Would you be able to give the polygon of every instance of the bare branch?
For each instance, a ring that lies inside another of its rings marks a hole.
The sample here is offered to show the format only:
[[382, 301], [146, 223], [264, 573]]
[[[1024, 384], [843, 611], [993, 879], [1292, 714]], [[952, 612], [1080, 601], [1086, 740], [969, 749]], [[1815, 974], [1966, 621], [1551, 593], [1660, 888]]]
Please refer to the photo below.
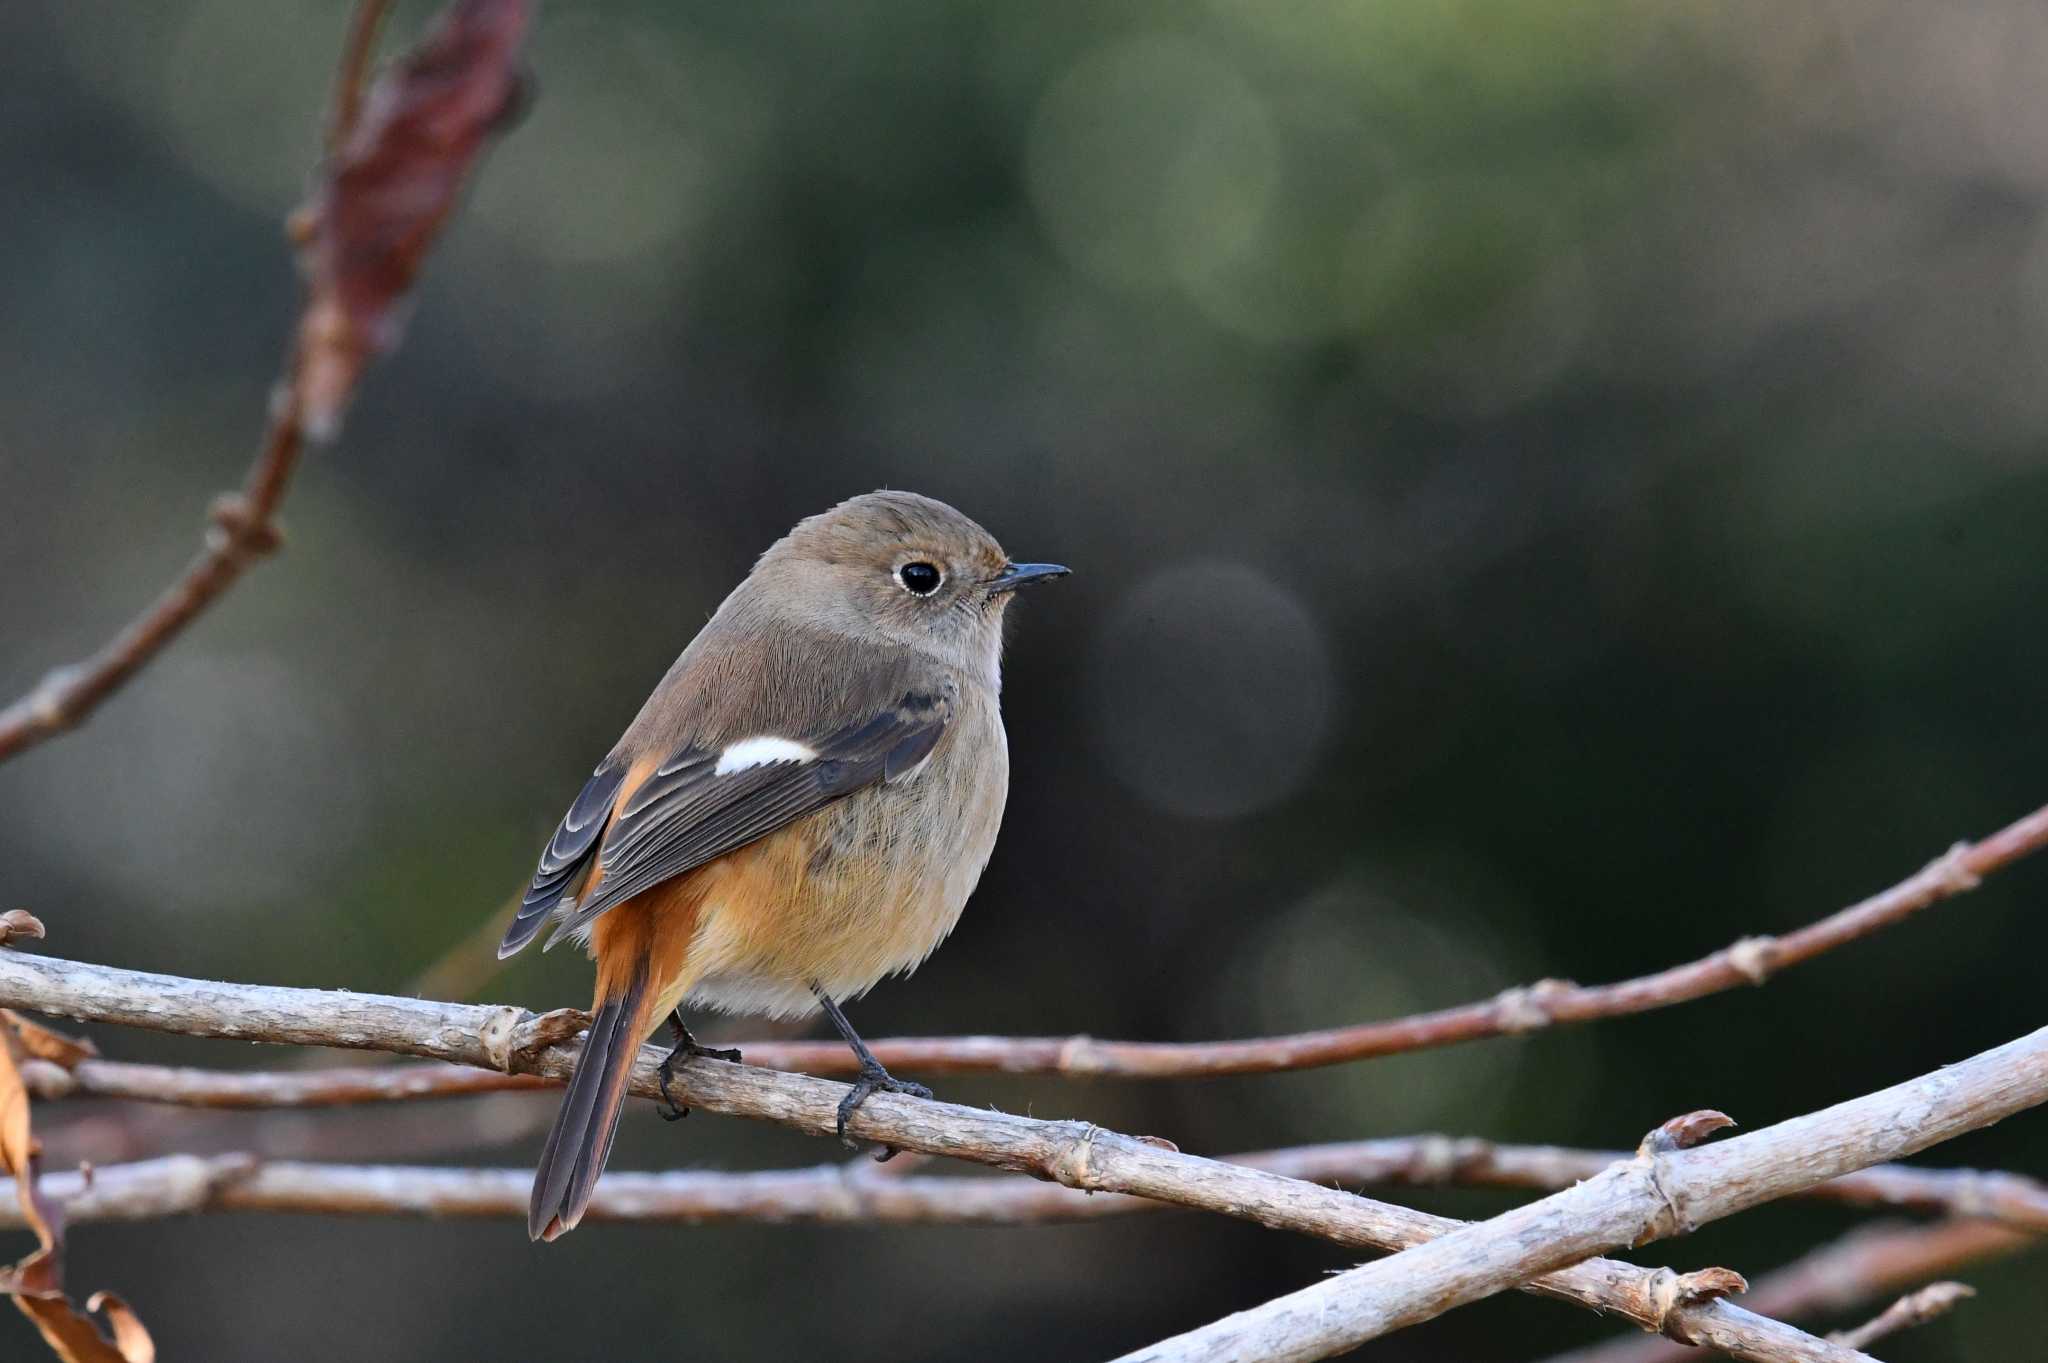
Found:
[[[1884, 1223], [1864, 1227], [1762, 1278], [1743, 1298], [1750, 1309], [1769, 1317], [1793, 1320], [1846, 1311], [1973, 1263], [2039, 1247], [2042, 1242], [2023, 1234], [1977, 1221], [1955, 1220], [1924, 1226]], [[1633, 1336], [1555, 1356], [1546, 1363], [1698, 1363], [1699, 1351], [1665, 1337]]]
[[1837, 1332], [1829, 1337], [1834, 1342], [1858, 1349], [1901, 1330], [1926, 1323], [1947, 1313], [1963, 1300], [1976, 1295], [1974, 1289], [1958, 1282], [1938, 1282], [1901, 1298], [1879, 1316], [1852, 1330]]
[[31, 1066], [28, 1080], [38, 1098], [95, 1097], [135, 1100], [211, 1109], [323, 1108], [552, 1088], [555, 1082], [535, 1075], [501, 1073], [439, 1063], [266, 1071], [230, 1071], [165, 1066], [90, 1059], [66, 1069], [48, 1062]]
[[1134, 1363], [1180, 1363], [1248, 1357], [1302, 1363], [1327, 1357], [1607, 1249], [1666, 1238], [1862, 1167], [1901, 1157], [2048, 1101], [2048, 1027], [1923, 1077], [1734, 1139], [1689, 1149], [1677, 1148], [1713, 1123], [1694, 1113], [1652, 1132], [1635, 1158], [1570, 1189], [1384, 1260], [1370, 1264], [1127, 1356]]
[[[882, 1167], [863, 1159], [794, 1170], [626, 1172], [607, 1173], [591, 1215], [615, 1221], [1019, 1225], [1094, 1220], [1173, 1205], [1131, 1195], [1089, 1192], [1013, 1175], [970, 1178], [896, 1174], [903, 1160]], [[174, 1155], [96, 1167], [88, 1184], [74, 1175], [44, 1175], [43, 1186], [66, 1203], [70, 1221], [129, 1220], [209, 1210], [491, 1217], [525, 1215], [530, 1170], [358, 1165], [264, 1158], [251, 1152], [207, 1156]], [[1745, 1292], [1745, 1303], [1762, 1314], [1790, 1318], [1857, 1305], [1972, 1261], [2037, 1245], [2031, 1236], [1983, 1222], [1956, 1220], [1925, 1228], [1884, 1223], [1828, 1247]], [[1222, 1157], [1222, 1162], [1313, 1182], [1358, 1176], [1370, 1181], [1399, 1181], [1408, 1171], [1376, 1154], [1351, 1162], [1330, 1157], [1347, 1147], [1303, 1147]], [[1616, 1353], [1610, 1361], [1694, 1357], [1681, 1345], [1628, 1340], [1667, 1352]], [[1579, 1363], [1607, 1356], [1596, 1350], [1570, 1356]], [[18, 1222], [0, 1205], [0, 1229]]]
[[[384, 4], [367, 0], [356, 16], [338, 74], [331, 126], [335, 146], [313, 204], [294, 213], [290, 228], [304, 250], [310, 289], [272, 396], [258, 453], [239, 491], [215, 499], [201, 552], [157, 599], [89, 659], [50, 671], [30, 692], [0, 710], [0, 762], [80, 723], [233, 585], [250, 565], [276, 550], [282, 538], [274, 519], [307, 440], [332, 436], [338, 411], [360, 377], [361, 357], [396, 340], [396, 328], [386, 327], [367, 340], [354, 316], [385, 311], [409, 282], [447, 209], [416, 190], [392, 213], [392, 196], [363, 171], [397, 159], [376, 142], [382, 128], [369, 130], [371, 145], [340, 154], [351, 133], [362, 132], [357, 92]], [[525, 24], [523, 8], [488, 21], [509, 37], [496, 47], [474, 43], [458, 60], [450, 57], [450, 38], [464, 36], [466, 13], [479, 7], [457, 0], [441, 28], [419, 51], [434, 61], [435, 98], [448, 104], [447, 91], [482, 85], [488, 98], [500, 82], [511, 83], [510, 65]], [[426, 163], [459, 184], [477, 153], [460, 121], [442, 114], [438, 140], [408, 149], [407, 164]], [[403, 259], [409, 271], [366, 288], [358, 278], [393, 256]], [[489, 107], [474, 136], [481, 142], [499, 111]], [[384, 104], [401, 105], [407, 92], [394, 84]], [[424, 210], [434, 215], [424, 225], [411, 221]], [[349, 175], [369, 184], [336, 182]]]
[[163, 594], [90, 659], [50, 671], [36, 687], [0, 712], [0, 761], [82, 722], [98, 705], [130, 678], [239, 578], [245, 567], [276, 549], [280, 539], [272, 520], [303, 445], [301, 407], [289, 378], [274, 390], [261, 448], [240, 492], [217, 499], [202, 551]]
[[[0, 1006], [203, 1037], [373, 1050], [565, 1080], [573, 1065], [580, 1013], [533, 1014], [518, 1008], [267, 986], [225, 984], [0, 952]], [[1026, 1173], [1086, 1192], [1126, 1193], [1321, 1237], [1356, 1248], [1400, 1249], [1452, 1232], [1464, 1224], [1257, 1170], [1235, 1167], [1079, 1122], [1049, 1122], [880, 1092], [854, 1113], [848, 1130], [866, 1140]], [[1683, 1275], [1594, 1258], [1528, 1283], [1527, 1290], [1624, 1317], [1649, 1329], [1678, 1331], [1745, 1358], [1774, 1363], [1795, 1359], [1844, 1363], [1864, 1357], [1716, 1300], [1742, 1283], [1723, 1269]], [[707, 1111], [772, 1121], [817, 1135], [832, 1134], [842, 1086], [810, 1077], [695, 1059], [681, 1068], [675, 1083], [687, 1105]], [[640, 1097], [657, 1098], [660, 1048], [643, 1047], [629, 1086]]]
[[[554, 1081], [536, 1075], [500, 1073], [441, 1063], [357, 1066], [277, 1071], [226, 1071], [149, 1065], [89, 1058], [66, 1068], [51, 1062], [30, 1062], [25, 1073], [36, 1098], [98, 1097], [221, 1109], [320, 1108], [553, 1088]], [[1317, 1182], [1417, 1186], [1451, 1185], [1559, 1189], [1587, 1179], [1628, 1156], [1625, 1152], [1505, 1144], [1470, 1138], [1422, 1135], [1251, 1152], [1221, 1157], [1227, 1162]], [[2026, 1230], [2048, 1232], [2048, 1187], [2028, 1177], [2003, 1172], [1883, 1165], [1849, 1174], [1793, 1194], [1800, 1199], [1930, 1212], [1995, 1221]], [[1009, 1221], [1020, 1222], [1105, 1214], [1145, 1205], [1100, 1198], [1075, 1203], [1044, 1184], [1008, 1184]]]
[[[1771, 975], [1891, 926], [1930, 906], [1973, 889], [1984, 878], [2048, 845], [2048, 808], [2044, 806], [1975, 844], [1963, 843], [1893, 887], [1783, 937], [1748, 937], [1703, 958], [1634, 979], [1590, 987], [1553, 979], [1514, 988], [1487, 1000], [1397, 1019], [1283, 1036], [1203, 1043], [1105, 1041], [1086, 1036], [895, 1038], [870, 1044], [885, 1066], [929, 1073], [992, 1072], [1128, 1078], [1156, 1078], [1261, 1073], [1312, 1068], [1655, 1010], [1767, 980]], [[757, 1064], [815, 1074], [851, 1073], [854, 1058], [837, 1042], [734, 1042]]]
[[[1630, 1156], [1622, 1152], [1504, 1144], [1475, 1139], [1428, 1135], [1312, 1146], [1228, 1156], [1227, 1160], [1310, 1180], [1421, 1186], [1446, 1184], [1556, 1190], [1590, 1179]], [[2021, 1175], [1964, 1169], [1929, 1169], [1885, 1163], [1792, 1192], [1789, 1197], [1847, 1205], [1933, 1212], [1997, 1222], [2022, 1230], [2048, 1233], [2048, 1186]]]
[[[1103, 1208], [1162, 1206], [1141, 1198], [1090, 1194], [1014, 1176], [967, 1178], [886, 1175], [887, 1167], [861, 1159], [806, 1169], [737, 1173], [709, 1171], [609, 1172], [602, 1180], [589, 1214], [593, 1220], [660, 1222], [768, 1221], [777, 1223], [1002, 1225], [1099, 1215]], [[69, 1222], [142, 1220], [177, 1214], [213, 1211], [488, 1218], [525, 1216], [532, 1177], [531, 1170], [352, 1165], [262, 1159], [244, 1152], [211, 1156], [177, 1155], [94, 1169], [89, 1180], [77, 1174], [43, 1175], [45, 1194], [64, 1201]], [[20, 1213], [0, 1207], [0, 1229], [21, 1225]]]

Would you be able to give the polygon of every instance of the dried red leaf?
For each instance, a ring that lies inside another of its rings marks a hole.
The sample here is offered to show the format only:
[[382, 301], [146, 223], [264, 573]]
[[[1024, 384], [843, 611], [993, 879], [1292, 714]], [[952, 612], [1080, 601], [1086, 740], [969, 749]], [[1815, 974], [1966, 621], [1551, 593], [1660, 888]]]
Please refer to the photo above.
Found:
[[395, 347], [403, 327], [403, 304], [430, 247], [488, 142], [519, 100], [519, 53], [530, 21], [530, 0], [456, 0], [420, 44], [377, 77], [350, 132], [326, 167], [312, 197], [292, 223], [310, 286], [296, 384], [306, 428], [315, 438], [330, 438], [367, 361]]

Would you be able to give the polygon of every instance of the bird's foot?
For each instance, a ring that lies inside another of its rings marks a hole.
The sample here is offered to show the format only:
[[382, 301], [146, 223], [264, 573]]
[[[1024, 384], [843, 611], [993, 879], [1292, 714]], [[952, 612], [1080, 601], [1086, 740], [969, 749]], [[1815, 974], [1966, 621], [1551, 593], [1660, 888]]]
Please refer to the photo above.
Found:
[[677, 1044], [661, 1062], [658, 1068], [659, 1085], [666, 1108], [657, 1109], [664, 1120], [672, 1122], [687, 1117], [689, 1110], [676, 1101], [670, 1090], [677, 1066], [689, 1059], [701, 1057], [726, 1061], [736, 1064], [741, 1063], [743, 1053], [737, 1048], [711, 1048], [699, 1045], [679, 1019], [671, 1019], [671, 1027], [677, 1037]]
[[[871, 1057], [865, 1057], [854, 1082], [838, 1106], [836, 1117], [836, 1133], [841, 1142], [849, 1149], [858, 1149], [858, 1143], [848, 1138], [846, 1130], [849, 1117], [875, 1092], [896, 1093], [922, 1099], [931, 1099], [934, 1095], [929, 1088], [919, 1083], [897, 1079]], [[897, 1153], [896, 1147], [884, 1145], [876, 1156], [877, 1162], [885, 1162]]]

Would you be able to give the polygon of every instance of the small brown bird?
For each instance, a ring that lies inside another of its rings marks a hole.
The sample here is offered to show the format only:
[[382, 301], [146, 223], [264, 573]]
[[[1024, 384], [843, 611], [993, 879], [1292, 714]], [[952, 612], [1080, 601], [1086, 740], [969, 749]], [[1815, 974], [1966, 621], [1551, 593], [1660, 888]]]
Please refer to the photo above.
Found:
[[592, 1025], [535, 1174], [528, 1233], [548, 1241], [578, 1225], [609, 1154], [635, 1055], [653, 1024], [668, 1016], [678, 1042], [662, 1069], [699, 1054], [737, 1061], [739, 1053], [698, 1047], [684, 1024], [680, 1004], [788, 1018], [823, 1010], [860, 1061], [859, 1077], [838, 1109], [841, 1139], [849, 1114], [878, 1089], [930, 1097], [924, 1087], [892, 1078], [856, 1035], [839, 1005], [891, 974], [913, 970], [953, 928], [991, 853], [1007, 798], [1008, 751], [999, 709], [1001, 634], [1005, 608], [1015, 588], [1066, 574], [1060, 565], [1012, 563], [985, 529], [947, 505], [912, 493], [882, 491], [852, 499], [800, 523], [765, 554], [677, 660], [573, 803], [548, 845], [498, 954], [512, 955], [556, 918], [548, 947], [566, 935], [585, 940], [598, 966]]

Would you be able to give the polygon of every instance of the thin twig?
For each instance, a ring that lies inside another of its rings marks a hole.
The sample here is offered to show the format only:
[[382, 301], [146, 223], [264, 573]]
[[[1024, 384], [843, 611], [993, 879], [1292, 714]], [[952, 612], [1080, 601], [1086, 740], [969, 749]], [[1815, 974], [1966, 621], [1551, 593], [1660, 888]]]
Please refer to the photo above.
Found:
[[[0, 951], [0, 1006], [194, 1036], [380, 1051], [564, 1079], [573, 1068], [580, 1015], [361, 994], [207, 982]], [[1261, 1171], [1186, 1155], [1165, 1144], [1103, 1130], [1087, 1123], [1044, 1121], [879, 1092], [853, 1114], [848, 1130], [862, 1140], [1024, 1172], [1083, 1191], [1132, 1194], [1318, 1236], [1355, 1248], [1400, 1249], [1457, 1230], [1461, 1223]], [[1715, 1299], [1742, 1283], [1723, 1269], [1684, 1275], [1593, 1258], [1525, 1284], [1527, 1290], [1624, 1317], [1649, 1329], [1674, 1330], [1761, 1363], [1862, 1360], [1862, 1356]], [[843, 1086], [803, 1076], [708, 1060], [684, 1064], [674, 1084], [688, 1107], [781, 1123], [818, 1136], [832, 1133]], [[629, 1090], [645, 1098], [659, 1097], [660, 1048], [642, 1047]]]
[[[883, 1039], [870, 1046], [886, 1066], [935, 1074], [976, 1072], [1141, 1078], [1257, 1073], [1315, 1067], [1536, 1029], [1554, 1022], [1579, 1022], [1651, 1010], [1767, 978], [1770, 973], [1846, 944], [1972, 888], [1982, 878], [2048, 845], [2048, 806], [1973, 844], [1962, 844], [1918, 873], [1873, 897], [1781, 938], [1748, 938], [1708, 957], [1643, 977], [1601, 986], [1579, 986], [1555, 980], [1507, 991], [1489, 1001], [1377, 1023], [1287, 1036], [1204, 1043], [1107, 1042], [1083, 1035], [1060, 1037], [969, 1036]], [[852, 1053], [839, 1043], [767, 1040], [736, 1043], [756, 1065], [827, 1076], [852, 1072]], [[414, 1074], [394, 1097], [433, 1097], [444, 1091], [479, 1092], [492, 1086], [447, 1070], [441, 1080]], [[146, 1082], [157, 1101], [179, 1101], [177, 1084], [150, 1077]], [[262, 1082], [252, 1075], [240, 1086], [247, 1101], [221, 1104], [261, 1106]], [[517, 1077], [502, 1076], [499, 1087], [525, 1087]]]
[[[1745, 1305], [1761, 1315], [1793, 1321], [1845, 1312], [1974, 1263], [2041, 1247], [2042, 1240], [1979, 1221], [1954, 1220], [1928, 1225], [1880, 1223], [1861, 1228], [1761, 1278], [1744, 1296]], [[1659, 1336], [1628, 1336], [1549, 1358], [1545, 1363], [1699, 1363], [1699, 1350]]]
[[[1488, 1000], [1392, 1020], [1282, 1036], [1203, 1043], [1107, 1041], [1085, 1036], [896, 1038], [870, 1043], [885, 1066], [927, 1073], [993, 1072], [1091, 1077], [1156, 1078], [1262, 1073], [1312, 1068], [1649, 1011], [1764, 981], [1771, 975], [1893, 925], [1930, 906], [1975, 888], [1981, 880], [2048, 845], [2048, 807], [2042, 807], [1975, 844], [1961, 844], [1893, 887], [1783, 937], [1747, 937], [1712, 955], [1638, 978], [1592, 987], [1552, 979], [1508, 990]], [[848, 1050], [835, 1042], [736, 1041], [753, 1063], [820, 1075], [850, 1073], [856, 1063]]]
[[1831, 1341], [1852, 1348], [1860, 1349], [1898, 1331], [1927, 1323], [1947, 1313], [1963, 1300], [1976, 1295], [1974, 1289], [1958, 1282], [1937, 1282], [1901, 1298], [1878, 1316], [1856, 1328], [1831, 1334]]
[[[607, 1220], [657, 1222], [738, 1221], [1009, 1226], [1093, 1220], [1172, 1205], [1126, 1194], [1081, 1192], [1057, 1184], [1009, 1175], [962, 1178], [900, 1174], [903, 1159], [882, 1166], [863, 1160], [794, 1170], [615, 1172], [606, 1175], [591, 1215]], [[206, 1156], [172, 1155], [96, 1167], [87, 1198], [68, 1209], [72, 1220], [130, 1219], [207, 1210], [326, 1212], [341, 1208], [357, 1215], [524, 1216], [531, 1178], [530, 1170], [356, 1165], [323, 1161], [268, 1159], [253, 1152]], [[1956, 1220], [1925, 1227], [1884, 1224], [1831, 1246], [1809, 1266], [1805, 1260], [1745, 1292], [1744, 1303], [1765, 1315], [1796, 1318], [1823, 1308], [1855, 1306], [1973, 1260], [2038, 1245], [2033, 1237], [1985, 1222]], [[1318, 1183], [1347, 1175], [1327, 1157], [1333, 1146], [1223, 1156], [1221, 1162]], [[47, 1187], [79, 1192], [49, 1175]], [[0, 1228], [15, 1225], [0, 1206]]]
[[[221, 1109], [319, 1108], [553, 1088], [555, 1082], [535, 1075], [507, 1074], [436, 1063], [272, 1071], [223, 1071], [86, 1059], [67, 1070], [51, 1062], [30, 1061], [25, 1076], [38, 1099], [98, 1097]], [[1414, 1186], [1450, 1185], [1556, 1189], [1590, 1178], [1628, 1155], [1623, 1152], [1509, 1144], [1432, 1134], [1288, 1148], [1223, 1156], [1224, 1161], [1318, 1182]], [[1885, 1165], [1859, 1171], [1797, 1192], [1798, 1198], [1865, 1207], [1887, 1207], [1998, 1221], [2017, 1228], [2048, 1233], [2048, 1187], [2031, 1178], [2003, 1172]], [[1101, 1198], [1075, 1203], [1044, 1184], [1007, 1184], [1008, 1220], [1020, 1222], [1126, 1210], [1125, 1204]]]
[[[449, 185], [458, 184], [474, 161], [475, 141], [464, 141], [460, 121], [445, 117], [436, 124], [437, 141], [414, 139], [396, 156], [370, 138], [353, 161], [337, 154], [359, 123], [361, 83], [386, 0], [362, 0], [339, 66], [330, 121], [330, 156], [313, 205], [294, 213], [287, 228], [301, 247], [309, 286], [272, 395], [259, 451], [239, 491], [215, 499], [202, 549], [172, 584], [98, 652], [81, 662], [53, 669], [29, 692], [0, 710], [0, 762], [77, 725], [156, 656], [260, 559], [282, 543], [275, 517], [307, 441], [331, 439], [367, 355], [387, 350], [397, 340], [397, 326], [381, 327], [370, 341], [355, 334], [354, 314], [387, 314], [410, 283], [451, 202], [418, 191], [417, 175], [404, 194], [391, 194], [389, 162], [424, 163]], [[525, 27], [524, 13], [496, 19], [497, 45], [478, 43], [458, 54], [452, 42], [458, 0], [431, 58], [436, 96], [447, 102], [476, 84], [495, 90], [493, 65], [509, 60]], [[337, 191], [332, 178], [352, 175], [360, 182]], [[348, 220], [347, 240], [333, 225], [339, 216]], [[480, 126], [493, 129], [500, 111], [493, 110]], [[391, 103], [400, 107], [405, 91], [394, 88]]]
[[553, 1088], [553, 1081], [534, 1075], [501, 1073], [445, 1064], [368, 1065], [299, 1070], [229, 1071], [87, 1059], [67, 1070], [48, 1061], [31, 1064], [27, 1078], [37, 1097], [47, 1100], [77, 1096], [145, 1101], [191, 1107], [236, 1110], [337, 1107]]
[[[301, 327], [295, 326], [280, 381], [273, 391], [261, 447], [239, 493], [216, 499], [202, 551], [156, 601], [97, 653], [85, 661], [53, 670], [30, 692], [0, 712], [0, 761], [79, 723], [147, 663], [238, 579], [248, 565], [275, 550], [281, 539], [273, 520], [304, 445], [303, 405], [298, 390]], [[362, 81], [387, 0], [363, 0], [356, 10], [337, 74], [329, 130], [329, 148], [337, 147], [356, 121]]]
[[389, 0], [359, 0], [354, 9], [336, 76], [326, 138], [328, 155], [337, 153], [355, 126], [361, 103], [363, 86], [375, 49], [377, 36], [389, 7]]
[[[210, 1211], [389, 1216], [524, 1218], [533, 1175], [529, 1169], [372, 1166], [265, 1159], [239, 1152], [212, 1156], [176, 1155], [93, 1169], [89, 1182], [74, 1174], [44, 1174], [45, 1194], [64, 1200], [68, 1221], [127, 1221]], [[777, 1223], [1006, 1225], [1052, 1219], [1040, 1213], [1057, 1208], [1074, 1217], [1090, 1217], [1106, 1206], [1160, 1206], [1144, 1199], [1113, 1194], [1092, 1195], [1015, 1176], [966, 1178], [886, 1175], [893, 1166], [862, 1160], [806, 1169], [737, 1173], [708, 1171], [610, 1172], [602, 1179], [589, 1213], [591, 1220], [694, 1223], [740, 1221]], [[20, 1212], [0, 1206], [0, 1229], [19, 1226]]]
[[107, 644], [85, 661], [52, 670], [29, 692], [0, 711], [0, 761], [82, 722], [95, 708], [151, 660], [195, 618], [234, 583], [249, 565], [272, 552], [280, 541], [273, 519], [304, 444], [302, 409], [293, 378], [298, 362], [296, 343], [284, 378], [273, 391], [261, 448], [239, 494], [226, 494], [214, 502], [204, 546], [175, 582]]
[[1384, 1260], [1372, 1263], [1126, 1356], [1131, 1363], [1209, 1363], [1250, 1357], [1280, 1363], [1311, 1363], [1525, 1281], [1534, 1275], [1606, 1250], [1670, 1237], [1861, 1167], [1899, 1158], [2048, 1101], [2048, 1027], [1920, 1078], [1728, 1141], [1682, 1149], [1729, 1120], [1717, 1113], [1692, 1113], [1652, 1132], [1635, 1158], [1572, 1188]]

